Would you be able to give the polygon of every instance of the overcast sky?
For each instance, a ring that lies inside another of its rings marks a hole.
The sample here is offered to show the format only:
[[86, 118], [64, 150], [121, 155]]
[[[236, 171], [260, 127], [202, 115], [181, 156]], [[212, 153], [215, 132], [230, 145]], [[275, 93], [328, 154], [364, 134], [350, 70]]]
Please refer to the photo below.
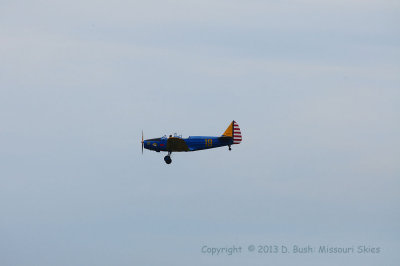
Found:
[[[400, 260], [400, 1], [339, 0], [333, 1], [298, 0], [164, 1], [65, 1], [0, 1], [0, 266], [143, 265], [397, 265]], [[162, 154], [146, 150], [142, 156], [140, 142], [142, 129], [146, 139], [176, 132], [186, 137], [192, 135], [221, 135], [232, 120], [237, 120], [244, 139], [241, 145], [198, 152], [173, 154], [171, 165], [165, 165]], [[248, 245], [296, 245], [365, 246], [382, 248], [380, 254], [354, 255], [288, 254], [263, 255], [247, 252]], [[204, 245], [211, 247], [243, 246], [243, 254], [213, 256], [200, 252]]]

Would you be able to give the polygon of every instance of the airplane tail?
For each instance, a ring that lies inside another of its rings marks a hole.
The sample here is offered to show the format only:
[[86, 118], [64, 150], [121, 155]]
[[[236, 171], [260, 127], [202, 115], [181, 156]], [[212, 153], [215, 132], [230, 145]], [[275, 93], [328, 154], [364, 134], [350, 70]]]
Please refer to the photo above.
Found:
[[222, 136], [231, 137], [233, 138], [233, 144], [240, 144], [242, 140], [242, 137], [241, 132], [239, 126], [236, 121], [232, 121]]

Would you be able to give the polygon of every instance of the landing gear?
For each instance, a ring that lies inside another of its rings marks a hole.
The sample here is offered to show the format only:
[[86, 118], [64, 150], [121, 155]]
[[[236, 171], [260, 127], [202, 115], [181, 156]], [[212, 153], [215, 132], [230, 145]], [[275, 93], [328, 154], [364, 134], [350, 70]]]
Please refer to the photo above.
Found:
[[171, 164], [172, 160], [170, 156], [169, 157], [168, 155], [164, 157], [164, 159], [167, 164]]
[[229, 147], [229, 151], [231, 151], [232, 150], [230, 145], [227, 147]]
[[164, 157], [164, 162], [165, 160], [166, 164], [171, 164], [172, 160], [170, 154], [171, 156], [171, 152], [168, 152], [168, 155]]

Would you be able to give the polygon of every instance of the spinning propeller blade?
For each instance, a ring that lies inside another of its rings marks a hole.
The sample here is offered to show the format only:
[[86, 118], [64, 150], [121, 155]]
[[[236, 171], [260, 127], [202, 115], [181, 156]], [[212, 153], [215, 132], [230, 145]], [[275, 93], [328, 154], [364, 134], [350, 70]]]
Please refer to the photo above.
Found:
[[142, 131], [142, 143], [141, 141], [142, 145], [142, 153], [143, 155], [144, 143], [143, 130]]

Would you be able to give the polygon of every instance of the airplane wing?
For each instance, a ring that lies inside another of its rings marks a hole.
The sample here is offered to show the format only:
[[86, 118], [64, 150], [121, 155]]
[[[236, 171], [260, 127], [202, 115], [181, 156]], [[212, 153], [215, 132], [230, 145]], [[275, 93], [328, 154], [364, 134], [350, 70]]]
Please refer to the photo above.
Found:
[[188, 145], [186, 143], [183, 139], [175, 137], [169, 137], [167, 141], [167, 150], [172, 152], [173, 151], [189, 151]]

